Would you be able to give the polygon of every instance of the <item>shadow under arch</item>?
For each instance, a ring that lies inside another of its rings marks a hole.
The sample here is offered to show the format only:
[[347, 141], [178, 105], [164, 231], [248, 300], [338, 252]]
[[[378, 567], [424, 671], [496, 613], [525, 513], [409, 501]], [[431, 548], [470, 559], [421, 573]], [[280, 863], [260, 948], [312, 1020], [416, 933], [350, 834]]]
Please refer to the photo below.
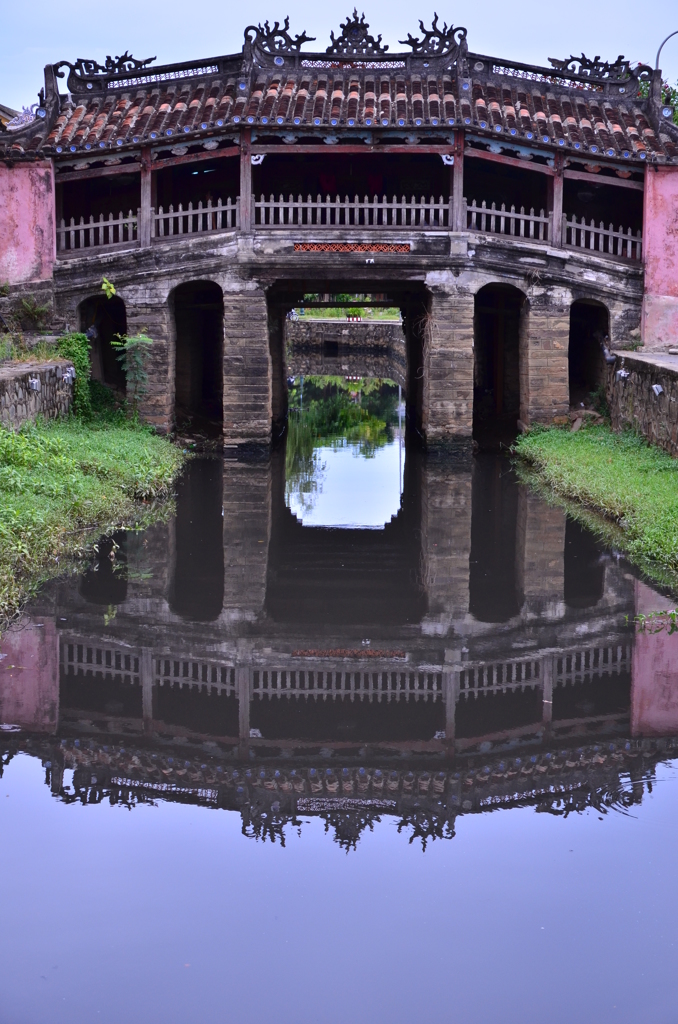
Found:
[[222, 289], [214, 282], [206, 280], [185, 282], [176, 287], [170, 295], [170, 307], [173, 311], [175, 332], [175, 423], [180, 427], [199, 430], [212, 435], [220, 435], [223, 428], [223, 352], [224, 338]]
[[125, 335], [127, 331], [126, 307], [123, 300], [117, 295], [109, 299], [101, 294], [84, 299], [78, 306], [79, 329], [89, 337], [91, 348], [92, 378], [120, 392], [125, 392], [126, 388], [125, 374], [111, 343], [115, 335]]
[[568, 353], [569, 397], [571, 407], [578, 407], [582, 404], [587, 405], [591, 400], [591, 396], [597, 389], [605, 387], [607, 375], [603, 344], [607, 342], [609, 335], [609, 311], [603, 303], [595, 300], [579, 299], [574, 302], [570, 309], [570, 323]]
[[511, 439], [515, 436], [520, 412], [520, 337], [521, 321], [526, 305], [526, 297], [522, 291], [510, 285], [494, 283], [483, 287], [476, 293], [474, 308], [474, 375], [473, 438], [481, 444]]

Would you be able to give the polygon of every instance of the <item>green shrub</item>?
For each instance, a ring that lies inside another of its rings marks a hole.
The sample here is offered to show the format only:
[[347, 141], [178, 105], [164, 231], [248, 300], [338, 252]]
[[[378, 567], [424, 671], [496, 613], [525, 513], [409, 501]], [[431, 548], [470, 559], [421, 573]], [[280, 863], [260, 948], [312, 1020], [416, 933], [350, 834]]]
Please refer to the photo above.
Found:
[[85, 418], [91, 415], [92, 411], [90, 385], [91, 370], [90, 349], [89, 339], [82, 333], [71, 333], [59, 340], [58, 349], [60, 355], [72, 361], [76, 372], [76, 376], [74, 384], [74, 411], [77, 416]]

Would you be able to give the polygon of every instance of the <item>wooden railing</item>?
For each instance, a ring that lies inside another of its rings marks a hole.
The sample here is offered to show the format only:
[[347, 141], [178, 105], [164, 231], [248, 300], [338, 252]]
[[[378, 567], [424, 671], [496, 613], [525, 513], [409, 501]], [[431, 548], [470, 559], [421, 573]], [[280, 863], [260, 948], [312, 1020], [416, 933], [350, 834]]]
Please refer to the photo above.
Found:
[[452, 230], [452, 199], [437, 198], [394, 197], [390, 200], [385, 196], [343, 198], [317, 195], [315, 199], [311, 196], [276, 196], [270, 195], [268, 199], [263, 195], [253, 203], [253, 224], [255, 228], [274, 228], [278, 227], [313, 228], [351, 227], [367, 229], [386, 229], [391, 228]]
[[153, 229], [151, 238], [161, 238], [195, 234], [202, 234], [230, 230], [239, 227], [240, 222], [239, 211], [239, 197], [234, 200], [229, 197], [224, 203], [220, 198], [213, 204], [211, 200], [204, 204], [200, 201], [195, 207], [190, 201], [185, 208], [179, 203], [176, 209], [171, 204], [166, 212], [160, 206], [157, 212], [151, 211]]
[[584, 217], [578, 222], [575, 215], [570, 219], [563, 214], [562, 227], [562, 244], [568, 247], [587, 250], [619, 258], [641, 261], [642, 257], [642, 234], [640, 230], [634, 234], [630, 228], [625, 231], [621, 225], [617, 231], [611, 223], [607, 229], [602, 221], [597, 226], [592, 218], [588, 225]]
[[138, 241], [138, 215], [130, 210], [126, 217], [121, 211], [116, 219], [111, 212], [106, 219], [102, 213], [96, 221], [92, 215], [87, 222], [82, 216], [77, 223], [72, 217], [68, 225], [63, 218], [56, 230], [57, 252], [62, 254], [87, 249], [117, 246], [128, 246]]
[[464, 200], [465, 224], [468, 230], [499, 234], [545, 242], [551, 242], [553, 235], [552, 215], [542, 209], [537, 215], [532, 207], [528, 214], [522, 206], [518, 212], [513, 204], [508, 211], [504, 203], [498, 208], [494, 202], [488, 207], [485, 201], [480, 204]]

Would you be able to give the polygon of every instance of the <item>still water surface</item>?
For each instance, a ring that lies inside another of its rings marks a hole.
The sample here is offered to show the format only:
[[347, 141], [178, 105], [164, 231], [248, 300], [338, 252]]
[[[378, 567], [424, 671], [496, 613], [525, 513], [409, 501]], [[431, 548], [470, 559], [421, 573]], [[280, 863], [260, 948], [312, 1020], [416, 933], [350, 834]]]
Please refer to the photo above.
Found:
[[678, 636], [633, 633], [633, 615], [672, 606], [671, 600], [639, 579], [626, 563], [520, 484], [507, 458], [495, 454], [455, 462], [406, 450], [392, 408], [381, 436], [357, 437], [355, 430], [310, 444], [291, 430], [288, 447], [263, 464], [195, 458], [181, 478], [174, 521], [100, 544], [98, 559], [82, 576], [54, 581], [33, 600], [20, 627], [4, 637], [0, 662], [0, 908], [0, 1020], [1, 1024], [249, 1022], [412, 1022], [674, 1022], [678, 1019], [676, 847], [678, 804]]

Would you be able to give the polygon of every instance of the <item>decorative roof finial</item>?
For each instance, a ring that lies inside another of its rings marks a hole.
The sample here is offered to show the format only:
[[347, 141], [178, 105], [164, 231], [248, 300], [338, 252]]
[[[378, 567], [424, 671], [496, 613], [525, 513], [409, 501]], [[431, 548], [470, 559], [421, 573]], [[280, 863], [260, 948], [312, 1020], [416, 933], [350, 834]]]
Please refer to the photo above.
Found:
[[388, 49], [388, 45], [384, 46], [381, 45], [382, 34], [375, 39], [368, 31], [369, 25], [365, 20], [364, 11], [359, 19], [356, 7], [352, 17], [348, 16], [345, 22], [339, 25], [342, 31], [340, 36], [336, 39], [333, 31], [329, 34], [332, 42], [326, 51], [327, 54], [366, 55], [383, 55]]
[[[286, 16], [282, 29], [279, 22], [275, 21], [272, 28], [267, 20], [261, 25], [255, 26], [251, 25], [246, 28], [244, 34], [247, 41], [256, 43], [263, 49], [273, 53], [299, 52], [305, 42], [315, 41], [315, 37], [308, 36], [305, 31], [293, 38], [289, 35], [289, 16]], [[254, 33], [254, 39], [250, 38], [250, 33]]]
[[406, 40], [398, 40], [403, 45], [409, 45], [415, 54], [430, 55], [440, 55], [450, 53], [466, 45], [467, 29], [462, 27], [447, 26], [444, 22], [442, 29], [438, 26], [438, 16], [435, 11], [431, 29], [425, 29], [423, 21], [419, 20], [419, 26], [424, 38], [413, 37], [409, 32]]

